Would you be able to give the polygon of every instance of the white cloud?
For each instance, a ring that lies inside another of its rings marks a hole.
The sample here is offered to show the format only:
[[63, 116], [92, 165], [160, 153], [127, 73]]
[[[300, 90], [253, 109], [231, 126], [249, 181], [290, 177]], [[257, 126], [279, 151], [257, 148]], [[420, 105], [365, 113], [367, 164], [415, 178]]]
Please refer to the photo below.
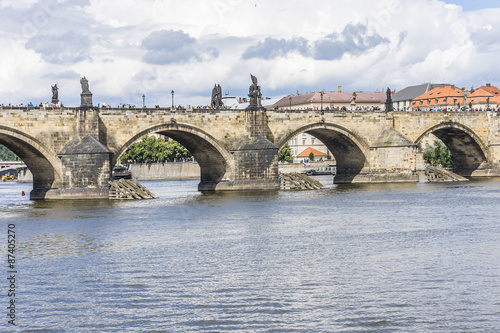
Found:
[[460, 86], [476, 86], [500, 77], [495, 65], [500, 54], [500, 44], [497, 37], [500, 32], [499, 8], [465, 12], [458, 6], [435, 0], [330, 1], [228, 0], [200, 1], [135, 0], [81, 1], [57, 0], [0, 0], [0, 61], [0, 103], [40, 102], [50, 99], [50, 85], [59, 82], [60, 98], [67, 106], [79, 103], [80, 86], [77, 78], [84, 75], [89, 79], [95, 102], [142, 104], [143, 93], [148, 104], [171, 105], [170, 90], [175, 90], [175, 103], [196, 105], [207, 104], [214, 83], [220, 83], [224, 92], [245, 96], [250, 82], [249, 73], [257, 76], [265, 96], [324, 89], [333, 91], [340, 84], [347, 90], [379, 90], [389, 86], [396, 89], [430, 80], [454, 83]]

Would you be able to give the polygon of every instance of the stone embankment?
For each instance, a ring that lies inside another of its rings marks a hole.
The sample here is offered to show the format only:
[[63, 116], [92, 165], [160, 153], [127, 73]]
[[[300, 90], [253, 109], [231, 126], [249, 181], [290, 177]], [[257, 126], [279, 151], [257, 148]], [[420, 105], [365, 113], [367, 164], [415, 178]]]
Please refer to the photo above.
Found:
[[[173, 163], [167, 163], [131, 164], [130, 169], [132, 172], [133, 179], [140, 180], [168, 180], [191, 179], [200, 179], [200, 168], [197, 163], [189, 162], [175, 162]], [[28, 169], [24, 169], [19, 174], [18, 182], [33, 182], [33, 178], [32, 174]]]

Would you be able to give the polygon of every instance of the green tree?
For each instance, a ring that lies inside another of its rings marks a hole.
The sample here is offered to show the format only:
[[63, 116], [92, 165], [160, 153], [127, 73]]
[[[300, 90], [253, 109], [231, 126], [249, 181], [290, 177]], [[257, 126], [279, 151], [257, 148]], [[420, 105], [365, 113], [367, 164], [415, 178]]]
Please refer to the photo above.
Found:
[[0, 144], [0, 160], [11, 161], [20, 161], [20, 158], [8, 148]]
[[308, 157], [311, 162], [314, 161], [314, 157], [315, 157], [314, 153], [311, 151], [308, 156]]
[[294, 156], [293, 155], [290, 147], [288, 143], [279, 151], [279, 157], [278, 155], [279, 161], [284, 161], [289, 162], [294, 160]]
[[144, 163], [163, 162], [176, 158], [179, 159], [184, 159], [192, 156], [186, 148], [179, 143], [172, 140], [167, 142], [160, 138], [148, 137], [144, 137], [140, 141], [135, 143], [127, 149], [120, 159], [122, 161], [127, 161]]
[[454, 168], [454, 162], [453, 157], [450, 151], [444, 144], [440, 139], [436, 139], [433, 146], [427, 147], [423, 152], [423, 157], [426, 164], [433, 166], [441, 166], [445, 168]]

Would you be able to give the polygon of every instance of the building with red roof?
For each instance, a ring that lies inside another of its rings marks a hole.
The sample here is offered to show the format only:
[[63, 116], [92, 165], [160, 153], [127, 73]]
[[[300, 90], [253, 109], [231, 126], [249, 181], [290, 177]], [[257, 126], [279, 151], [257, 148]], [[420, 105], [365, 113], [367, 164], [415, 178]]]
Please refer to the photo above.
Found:
[[498, 108], [500, 105], [500, 96], [499, 91], [497, 87], [493, 87], [490, 85], [485, 85], [487, 86], [482, 86], [467, 95], [467, 103], [469, 108], [480, 110], [486, 110], [490, 108]]
[[424, 109], [441, 109], [456, 108], [460, 106], [463, 106], [465, 97], [464, 96], [464, 91], [452, 85], [450, 86], [443, 86], [437, 87], [420, 96], [414, 98], [411, 104], [411, 108]]

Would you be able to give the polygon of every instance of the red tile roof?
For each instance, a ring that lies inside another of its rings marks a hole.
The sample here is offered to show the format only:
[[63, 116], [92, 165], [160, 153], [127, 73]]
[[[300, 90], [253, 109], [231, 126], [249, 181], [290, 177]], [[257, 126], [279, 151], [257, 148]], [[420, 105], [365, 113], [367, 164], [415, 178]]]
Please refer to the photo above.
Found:
[[489, 85], [483, 86], [482, 86], [476, 89], [481, 89], [495, 95], [500, 95], [500, 92], [498, 88], [494, 86]]
[[313, 148], [309, 147], [308, 148], [298, 155], [296, 156], [299, 157], [308, 157], [311, 152], [313, 153], [315, 157], [320, 156], [327, 156], [327, 154], [321, 152]]
[[500, 95], [494, 93], [495, 89], [498, 91], [498, 88], [494, 87], [490, 87], [482, 86], [474, 91], [474, 92], [469, 94], [467, 97], [467, 102], [483, 104], [488, 104], [488, 98], [489, 100], [489, 104], [491, 105], [500, 103]]
[[450, 106], [457, 103], [463, 104], [464, 98], [463, 92], [459, 89], [454, 86], [442, 86], [433, 89], [422, 95], [414, 99], [411, 104], [412, 107], [421, 107], [444, 106]]

